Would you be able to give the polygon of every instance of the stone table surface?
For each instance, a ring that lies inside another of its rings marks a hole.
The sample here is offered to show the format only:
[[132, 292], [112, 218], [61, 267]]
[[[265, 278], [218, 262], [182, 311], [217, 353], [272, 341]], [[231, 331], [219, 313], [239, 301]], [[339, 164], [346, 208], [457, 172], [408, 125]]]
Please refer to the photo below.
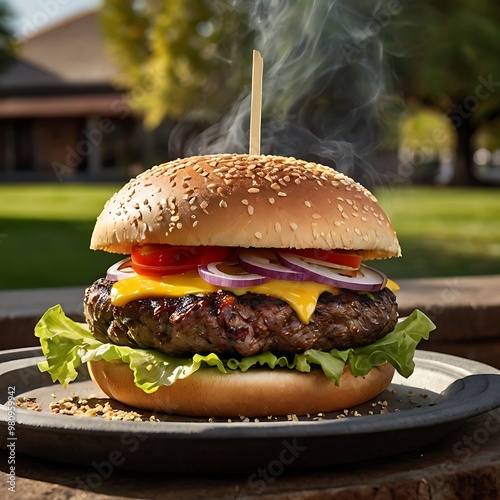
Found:
[[[15, 497], [30, 500], [48, 498], [52, 500], [75, 499], [186, 499], [207, 498], [243, 500], [247, 498], [300, 500], [326, 498], [371, 500], [400, 499], [436, 500], [471, 499], [500, 499], [500, 411], [496, 410], [467, 421], [457, 430], [432, 445], [422, 449], [379, 460], [304, 470], [285, 470], [277, 476], [265, 471], [267, 464], [262, 464], [264, 472], [252, 471], [242, 474], [203, 474], [191, 475], [121, 471], [97, 474], [95, 468], [51, 462], [25, 456], [16, 456]], [[2, 491], [7, 491], [7, 452], [0, 449], [0, 469], [3, 475], [0, 485], [1, 498], [11, 498]], [[331, 453], [342, 453], [341, 449]]]

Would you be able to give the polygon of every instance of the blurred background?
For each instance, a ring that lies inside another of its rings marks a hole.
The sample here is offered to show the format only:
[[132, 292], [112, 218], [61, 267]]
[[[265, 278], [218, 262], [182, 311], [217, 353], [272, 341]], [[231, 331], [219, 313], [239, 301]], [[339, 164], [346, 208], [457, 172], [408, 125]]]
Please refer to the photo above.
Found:
[[394, 278], [500, 274], [500, 4], [494, 0], [420, 0], [338, 1], [246, 0], [157, 1], [151, 0], [0, 0], [0, 290], [89, 284], [121, 257], [88, 250], [93, 225], [105, 202], [126, 180], [152, 165], [186, 155], [248, 151], [248, 141], [252, 48], [260, 50], [264, 58], [262, 152], [314, 160], [335, 167], [371, 188], [396, 227], [404, 257], [374, 264]]

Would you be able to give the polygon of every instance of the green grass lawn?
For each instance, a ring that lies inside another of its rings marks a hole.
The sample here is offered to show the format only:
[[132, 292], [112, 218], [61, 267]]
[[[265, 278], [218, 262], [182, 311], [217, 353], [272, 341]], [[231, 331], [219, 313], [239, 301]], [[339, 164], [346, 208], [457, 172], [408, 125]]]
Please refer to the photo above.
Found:
[[[121, 257], [88, 249], [94, 223], [105, 202], [120, 186], [108, 184], [18, 184], [0, 185], [0, 289], [32, 288], [77, 285], [86, 285], [104, 274], [107, 267]], [[493, 274], [500, 274], [500, 188], [484, 189], [462, 189], [418, 187], [376, 192], [380, 203], [391, 219], [397, 231], [403, 251], [403, 258], [373, 263], [394, 278]]]
[[14, 184], [0, 185], [0, 256], [2, 263], [0, 270], [0, 289], [34, 288], [90, 284], [94, 280], [103, 275], [109, 265], [120, 258], [120, 256], [89, 250], [90, 238], [96, 218], [102, 209], [105, 201], [120, 187], [108, 184], [99, 185], [67, 184], [42, 184], [34, 185]]
[[379, 202], [387, 213], [396, 229], [404, 257], [376, 263], [378, 268], [397, 278], [402, 277], [420, 277], [500, 274], [500, 188], [443, 188], [415, 187], [377, 193]]

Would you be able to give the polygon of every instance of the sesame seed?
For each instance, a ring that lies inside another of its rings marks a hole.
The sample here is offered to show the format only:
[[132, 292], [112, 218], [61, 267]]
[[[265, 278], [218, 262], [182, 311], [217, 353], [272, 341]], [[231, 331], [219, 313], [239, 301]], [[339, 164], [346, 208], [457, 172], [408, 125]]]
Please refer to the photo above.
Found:
[[227, 204], [226, 201], [222, 200], [219, 202], [219, 206], [222, 208], [227, 208]]
[[249, 205], [247, 208], [248, 213], [249, 215], [253, 215], [254, 211], [254, 210], [253, 206]]
[[257, 232], [254, 233], [254, 235], [257, 239], [261, 239], [262, 237], [262, 233], [257, 231]]
[[179, 215], [175, 215], [171, 217], [171, 221], [173, 222], [177, 222], [180, 218], [180, 216]]
[[337, 207], [340, 212], [343, 212], [343, 206], [339, 204], [338, 203]]
[[348, 219], [348, 214], [347, 216], [346, 212], [342, 212], [342, 214], [341, 214], [344, 219]]
[[298, 227], [296, 223], [290, 222], [289, 224], [291, 229], [294, 231], [295, 231], [299, 228]]
[[205, 209], [207, 208], [208, 204], [209, 203], [205, 200], [203, 200], [200, 204], [200, 208], [204, 210]]
[[268, 199], [268, 200], [270, 204], [274, 204], [275, 202], [275, 198], [271, 198], [273, 197], [269, 198]]
[[321, 217], [321, 215], [316, 213], [312, 215], [312, 218], [316, 219], [320, 219]]
[[198, 223], [198, 220], [195, 220], [192, 225], [192, 227], [196, 227]]
[[362, 236], [362, 235], [361, 231], [357, 228], [355, 228], [354, 231], [358, 236]]
[[259, 193], [261, 189], [253, 187], [248, 189], [248, 192], [253, 194], [255, 193]]
[[278, 191], [280, 191], [281, 187], [279, 184], [274, 182], [274, 183], [271, 184], [271, 189]]
[[246, 199], [242, 199], [241, 202], [243, 205], [248, 205], [249, 203], [250, 202]]
[[279, 191], [278, 194], [278, 196], [282, 197], [286, 197], [287, 196], [285, 192], [281, 191]]
[[180, 223], [177, 223], [176, 227], [178, 228], [176, 229], [181, 229], [183, 227], [182, 223], [178, 222]]
[[163, 221], [164, 217], [161, 215], [160, 215], [156, 217], [156, 221], [159, 222]]
[[307, 201], [304, 201], [305, 206], [309, 208], [311, 208], [312, 204], [311, 206], [311, 202], [310, 202], [306, 200]]
[[281, 233], [281, 225], [278, 221], [276, 224], [275, 222], [275, 231], [279, 233], [280, 231]]

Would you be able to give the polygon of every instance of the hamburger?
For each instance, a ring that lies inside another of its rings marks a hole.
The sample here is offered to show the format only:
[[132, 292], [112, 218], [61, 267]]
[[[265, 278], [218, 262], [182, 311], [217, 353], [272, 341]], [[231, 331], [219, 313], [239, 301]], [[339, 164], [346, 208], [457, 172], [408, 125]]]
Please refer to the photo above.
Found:
[[131, 180], [105, 204], [92, 233], [91, 249], [126, 255], [86, 290], [84, 300], [85, 325], [71, 321], [58, 305], [48, 310], [35, 329], [46, 358], [39, 367], [65, 386], [77, 377], [77, 366], [86, 363], [92, 379], [109, 397], [133, 407], [188, 416], [260, 416], [316, 413], [350, 408], [374, 398], [388, 387], [396, 370], [406, 378], [414, 371], [413, 354], [420, 339], [426, 339], [435, 325], [418, 310], [399, 322], [396, 298], [397, 285], [363, 261], [401, 256], [396, 232], [374, 196], [360, 184], [329, 167], [293, 158], [236, 154], [186, 157], [153, 167]]

